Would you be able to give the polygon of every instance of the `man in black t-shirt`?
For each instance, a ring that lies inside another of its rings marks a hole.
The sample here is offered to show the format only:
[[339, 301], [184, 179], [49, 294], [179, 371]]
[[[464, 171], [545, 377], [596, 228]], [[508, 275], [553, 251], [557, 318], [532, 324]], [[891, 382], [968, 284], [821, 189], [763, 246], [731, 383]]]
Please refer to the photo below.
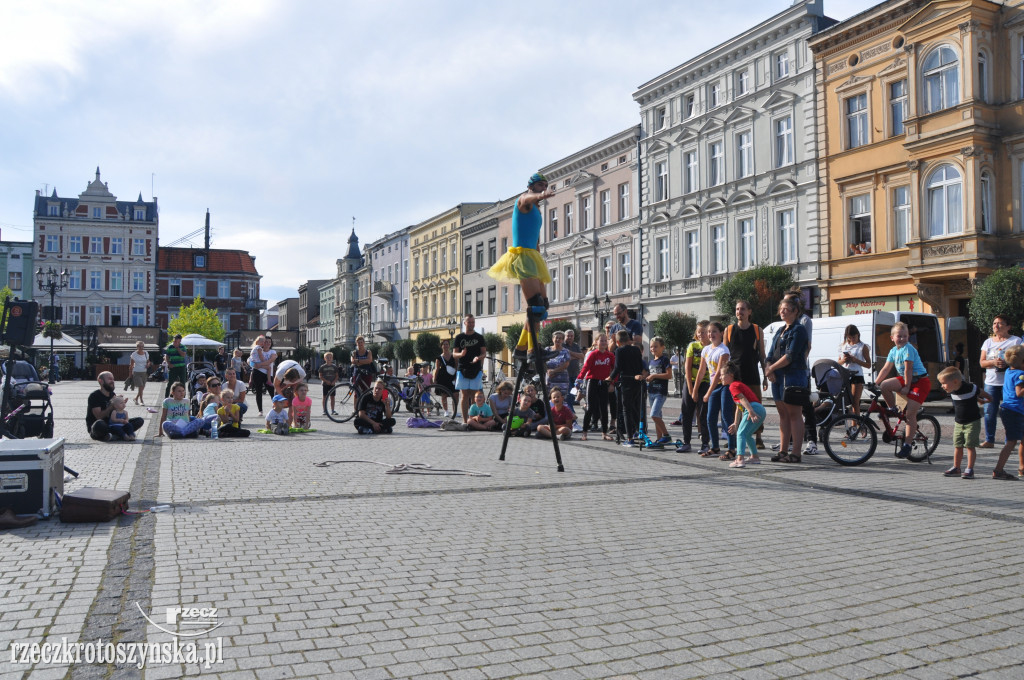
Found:
[[[108, 420], [114, 409], [111, 403], [114, 396], [115, 382], [112, 372], [105, 372], [99, 374], [97, 381], [100, 387], [89, 395], [87, 404], [86, 425], [92, 439], [99, 441], [109, 441], [113, 438], [109, 426]], [[145, 422], [143, 418], [137, 417], [129, 419], [129, 425], [122, 429], [127, 436], [133, 434], [141, 429]]]
[[642, 389], [640, 381], [645, 379], [648, 373], [644, 364], [643, 354], [640, 348], [633, 343], [630, 330], [622, 329], [617, 332], [616, 339], [619, 345], [615, 352], [615, 366], [610, 376], [610, 381], [618, 379], [617, 400], [620, 415], [616, 420], [616, 429], [626, 440], [624, 445], [633, 446], [633, 439], [638, 433], [642, 404]]
[[222, 345], [218, 348], [218, 353], [214, 358], [214, 364], [217, 375], [223, 379], [224, 377], [224, 373], [230, 361], [230, 357], [226, 352], [226, 347]]
[[357, 409], [357, 416], [353, 422], [359, 434], [391, 434], [396, 421], [392, 416], [389, 400], [384, 398], [385, 382], [381, 379], [377, 379], [370, 391], [361, 396]]
[[466, 316], [464, 321], [465, 331], [455, 336], [452, 346], [452, 355], [458, 360], [455, 388], [461, 392], [461, 410], [464, 423], [468, 421], [468, 410], [472, 403], [475, 392], [483, 388], [482, 373], [483, 362], [486, 356], [486, 349], [484, 337], [475, 331], [475, 317], [471, 314]]

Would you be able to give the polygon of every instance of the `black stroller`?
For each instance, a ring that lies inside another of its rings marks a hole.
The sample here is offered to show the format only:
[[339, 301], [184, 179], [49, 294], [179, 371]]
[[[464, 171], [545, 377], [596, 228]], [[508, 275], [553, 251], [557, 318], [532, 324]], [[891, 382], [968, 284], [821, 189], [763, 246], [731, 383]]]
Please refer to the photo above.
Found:
[[842, 415], [853, 411], [853, 402], [851, 384], [851, 372], [832, 359], [820, 359], [812, 365], [812, 375], [818, 394], [818, 398], [814, 404], [815, 422], [819, 432], [819, 438], [824, 442], [824, 428], [836, 418]]
[[186, 386], [191, 404], [192, 415], [198, 415], [199, 411], [199, 403], [202, 397], [197, 389], [197, 385], [201, 376], [207, 379], [218, 377], [216, 371], [212, 363], [204, 361], [190, 362], [187, 366], [187, 384]]
[[[54, 412], [48, 385], [40, 380], [35, 367], [27, 361], [15, 361], [11, 370], [10, 383], [8, 388], [6, 375], [0, 374], [3, 381], [2, 385], [7, 387], [5, 421], [5, 429], [8, 436], [19, 439], [29, 437], [52, 438], [54, 429]], [[11, 364], [5, 364], [5, 369]]]

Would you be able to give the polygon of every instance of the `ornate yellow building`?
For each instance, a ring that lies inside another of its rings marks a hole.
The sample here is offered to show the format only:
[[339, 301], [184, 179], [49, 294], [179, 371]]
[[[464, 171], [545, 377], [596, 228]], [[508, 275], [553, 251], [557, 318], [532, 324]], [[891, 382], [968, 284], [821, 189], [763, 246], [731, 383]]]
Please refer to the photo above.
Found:
[[932, 311], [942, 317], [964, 316], [975, 283], [996, 268], [1019, 261], [1023, 252], [1021, 221], [1024, 175], [1024, 14], [1019, 9], [983, 0], [945, 1], [889, 0], [816, 34], [809, 43], [816, 60], [820, 205], [823, 230], [820, 257], [823, 312], [837, 315], [870, 310]]
[[412, 269], [410, 284], [410, 338], [414, 339], [422, 332], [432, 332], [445, 339], [462, 322], [462, 311], [459, 304], [461, 293], [461, 281], [460, 260], [461, 246], [460, 229], [465, 217], [485, 207], [489, 203], [462, 203], [412, 227], [409, 234]]

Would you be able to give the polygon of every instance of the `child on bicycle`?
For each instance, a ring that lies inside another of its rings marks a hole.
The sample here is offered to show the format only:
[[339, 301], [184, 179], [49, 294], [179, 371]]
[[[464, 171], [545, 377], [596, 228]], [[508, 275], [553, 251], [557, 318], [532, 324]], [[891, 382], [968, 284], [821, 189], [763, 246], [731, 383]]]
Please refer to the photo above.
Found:
[[[728, 433], [736, 435], [738, 443], [738, 452], [736, 458], [728, 467], [735, 468], [744, 468], [748, 464], [760, 464], [760, 459], [757, 452], [755, 432], [765, 420], [766, 412], [757, 394], [747, 385], [740, 381], [740, 369], [736, 362], [728, 362], [723, 365], [721, 373], [722, 382], [728, 389], [732, 399], [736, 405], [736, 409], [732, 424], [728, 428]], [[745, 452], [749, 447], [750, 453], [749, 457], [745, 457]]]
[[[985, 391], [966, 381], [958, 368], [951, 366], [942, 370], [937, 376], [943, 390], [952, 397], [954, 409], [954, 431], [953, 435], [954, 451], [953, 465], [942, 474], [947, 477], [960, 477], [964, 479], [974, 479], [974, 470], [976, 458], [976, 450], [979, 444], [982, 424], [982, 416], [979, 404], [990, 402], [990, 398]], [[967, 469], [961, 472], [961, 465], [965, 447], [967, 451]]]
[[[885, 401], [891, 413], [898, 415], [895, 398], [897, 392], [908, 401], [905, 411], [906, 427], [906, 437], [903, 445], [896, 454], [897, 458], [906, 459], [910, 454], [917, 431], [917, 414], [930, 392], [931, 384], [925, 367], [916, 348], [909, 341], [909, 328], [904, 322], [895, 322], [891, 330], [891, 338], [895, 345], [888, 354], [886, 362], [876, 377], [876, 382], [881, 390]], [[888, 375], [895, 370], [896, 376], [887, 379]]]
[[1009, 368], [1005, 369], [1002, 399], [999, 414], [1006, 433], [1006, 442], [1000, 453], [993, 472], [993, 479], [1010, 480], [1016, 479], [1003, 469], [1006, 462], [1014, 447], [1018, 447], [1019, 465], [1018, 474], [1024, 478], [1024, 443], [1020, 443], [1024, 436], [1024, 345], [1016, 345], [1005, 350], [1004, 360]]

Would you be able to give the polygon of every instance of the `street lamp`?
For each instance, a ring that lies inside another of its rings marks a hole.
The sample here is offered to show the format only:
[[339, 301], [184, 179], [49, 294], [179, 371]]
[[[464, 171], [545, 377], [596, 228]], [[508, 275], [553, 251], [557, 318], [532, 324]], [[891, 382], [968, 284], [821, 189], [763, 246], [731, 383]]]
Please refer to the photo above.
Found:
[[[50, 293], [50, 321], [55, 323], [55, 295], [59, 291], [67, 288], [69, 276], [67, 270], [56, 272], [52, 267], [48, 267], [45, 273], [40, 266], [35, 273], [38, 286], [41, 291]], [[55, 376], [54, 335], [50, 332], [50, 368], [48, 378], [49, 384], [55, 384]]]
[[450, 317], [447, 322], [450, 338], [448, 339], [452, 340], [457, 331], [460, 327], [457, 317]]
[[[612, 312], [612, 306], [610, 296], [606, 293], [602, 302], [596, 295], [591, 302], [594, 308], [594, 313], [595, 317], [598, 321], [599, 326], [603, 329], [605, 319], [611, 316]], [[599, 307], [603, 301], [604, 307]]]

